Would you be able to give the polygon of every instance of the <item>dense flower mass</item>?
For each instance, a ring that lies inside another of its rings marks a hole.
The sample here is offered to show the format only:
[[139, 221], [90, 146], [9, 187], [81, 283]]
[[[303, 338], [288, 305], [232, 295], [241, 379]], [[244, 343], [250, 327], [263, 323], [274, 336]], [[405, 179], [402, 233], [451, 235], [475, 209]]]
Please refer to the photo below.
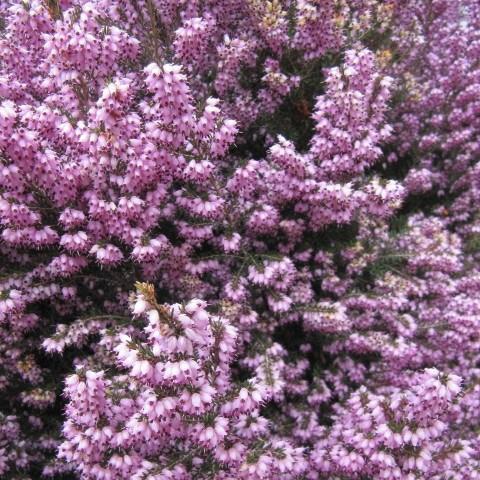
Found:
[[237, 384], [231, 382], [230, 366], [235, 350], [237, 331], [225, 318], [207, 314], [204, 300], [192, 300], [185, 305], [158, 305], [150, 284], [140, 284], [133, 308], [133, 313], [148, 320], [142, 332], [135, 335], [119, 334], [115, 351], [117, 363], [122, 367], [122, 373], [107, 379], [104, 371], [95, 372], [79, 366], [75, 374], [66, 379], [66, 393], [70, 401], [67, 407], [68, 419], [64, 426], [65, 442], [60, 446], [59, 457], [77, 463], [83, 476], [105, 478], [203, 478], [213, 467], [218, 476], [228, 473], [240, 473], [239, 478], [256, 478], [259, 467], [250, 461], [252, 455], [262, 456], [270, 474], [305, 471], [306, 462], [302, 455], [304, 449], [291, 447], [287, 439], [266, 436], [268, 421], [259, 414], [260, 407], [271, 397], [270, 383], [255, 376]]
[[0, 479], [183, 480], [471, 480], [480, 479], [480, 6], [477, 0], [0, 0]]

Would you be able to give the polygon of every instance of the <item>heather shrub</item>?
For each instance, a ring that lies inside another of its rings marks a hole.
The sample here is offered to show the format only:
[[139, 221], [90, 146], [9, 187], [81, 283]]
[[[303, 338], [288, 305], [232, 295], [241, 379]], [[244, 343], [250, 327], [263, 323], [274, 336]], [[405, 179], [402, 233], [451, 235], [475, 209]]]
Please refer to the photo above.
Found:
[[480, 174], [480, 8], [475, 0], [4, 0], [0, 10], [0, 478], [115, 480], [217, 479], [376, 480], [460, 480], [480, 478], [480, 265]]

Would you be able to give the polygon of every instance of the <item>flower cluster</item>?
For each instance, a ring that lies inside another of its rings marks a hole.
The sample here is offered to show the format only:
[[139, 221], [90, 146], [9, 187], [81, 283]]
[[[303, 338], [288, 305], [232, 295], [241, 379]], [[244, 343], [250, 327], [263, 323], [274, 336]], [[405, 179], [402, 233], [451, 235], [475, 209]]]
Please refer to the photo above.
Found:
[[173, 478], [209, 478], [212, 468], [219, 476], [234, 473], [240, 478], [250, 479], [282, 474], [289, 478], [304, 471], [306, 464], [301, 448], [293, 448], [286, 439], [267, 437], [268, 421], [259, 414], [260, 406], [272, 396], [268, 383], [260, 376], [247, 379], [240, 385], [232, 383], [230, 367], [236, 349], [237, 331], [225, 318], [208, 314], [205, 301], [194, 299], [185, 304], [159, 305], [150, 284], [140, 284], [131, 309], [136, 318], [147, 319], [143, 331], [136, 336], [117, 332], [118, 344], [115, 348], [116, 363], [120, 369], [118, 374], [87, 370], [82, 365], [66, 380], [67, 418], [63, 431], [67, 440], [60, 446], [59, 457], [76, 464], [83, 478]]

